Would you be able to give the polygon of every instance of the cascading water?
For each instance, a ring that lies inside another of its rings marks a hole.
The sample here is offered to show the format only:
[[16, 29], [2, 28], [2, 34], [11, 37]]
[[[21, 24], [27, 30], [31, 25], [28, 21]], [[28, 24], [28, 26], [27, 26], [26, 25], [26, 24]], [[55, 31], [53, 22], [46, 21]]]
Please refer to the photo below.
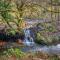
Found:
[[25, 36], [24, 40], [24, 44], [28, 46], [33, 46], [34, 44], [34, 40], [32, 36], [31, 38], [31, 33], [30, 29], [24, 29]]
[[[44, 52], [50, 54], [55, 54], [59, 55], [60, 53], [60, 44], [50, 46], [46, 46], [38, 45], [35, 43], [34, 42], [33, 35], [31, 38], [31, 34], [32, 34], [30, 29], [24, 29], [25, 37], [24, 42], [23, 42], [25, 46], [26, 47], [19, 48], [24, 52], [38, 52], [36, 51]], [[28, 47], [27, 48], [27, 46], [28, 46]], [[30, 47], [31, 46], [33, 47]]]

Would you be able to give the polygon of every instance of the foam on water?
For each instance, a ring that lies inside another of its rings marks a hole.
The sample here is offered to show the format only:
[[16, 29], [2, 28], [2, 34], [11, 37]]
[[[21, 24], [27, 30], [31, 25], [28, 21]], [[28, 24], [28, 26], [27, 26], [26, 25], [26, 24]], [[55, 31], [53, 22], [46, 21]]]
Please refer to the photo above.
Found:
[[29, 29], [24, 29], [25, 36], [24, 43], [23, 41], [24, 45], [31, 46], [35, 45], [34, 44], [34, 40], [32, 36], [31, 38], [31, 33]]

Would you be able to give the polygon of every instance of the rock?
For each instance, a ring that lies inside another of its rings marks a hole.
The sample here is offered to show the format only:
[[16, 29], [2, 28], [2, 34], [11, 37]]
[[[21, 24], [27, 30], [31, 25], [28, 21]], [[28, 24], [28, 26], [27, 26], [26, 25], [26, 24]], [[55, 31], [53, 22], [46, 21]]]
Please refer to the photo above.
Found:
[[20, 39], [18, 39], [17, 42], [19, 44], [23, 44], [23, 41]]
[[6, 43], [7, 42], [1, 41], [0, 42], [0, 46], [4, 46]]
[[14, 56], [11, 56], [11, 58], [10, 56], [8, 60], [16, 60], [18, 59]]
[[6, 48], [5, 47], [5, 46], [7, 43], [8, 42], [0, 41], [0, 49]]
[[33, 58], [33, 60], [42, 60], [44, 59], [38, 58]]

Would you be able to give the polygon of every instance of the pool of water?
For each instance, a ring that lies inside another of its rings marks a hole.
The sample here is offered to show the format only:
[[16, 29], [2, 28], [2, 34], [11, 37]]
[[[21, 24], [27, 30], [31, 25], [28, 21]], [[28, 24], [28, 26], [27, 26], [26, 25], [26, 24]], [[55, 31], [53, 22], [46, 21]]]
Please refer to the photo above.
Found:
[[55, 54], [60, 55], [60, 44], [56, 44], [58, 45], [46, 46], [39, 45], [29, 46], [25, 46], [20, 49], [24, 52], [35, 52], [40, 51], [50, 54]]

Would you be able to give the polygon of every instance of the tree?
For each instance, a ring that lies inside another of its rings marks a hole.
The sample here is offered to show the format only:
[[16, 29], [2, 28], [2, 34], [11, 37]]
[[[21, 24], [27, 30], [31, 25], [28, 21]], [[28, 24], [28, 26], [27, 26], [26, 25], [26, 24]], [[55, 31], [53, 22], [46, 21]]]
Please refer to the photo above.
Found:
[[19, 23], [22, 24], [20, 22], [22, 21], [19, 13], [20, 12], [17, 8], [17, 6], [15, 2], [11, 0], [0, 0], [0, 14], [2, 18], [2, 20], [4, 23], [8, 23], [7, 24], [10, 29], [11, 30], [15, 31], [15, 30], [11, 24], [10, 25], [11, 22], [16, 24], [17, 26], [17, 28], [20, 32], [20, 28]]
[[[54, 6], [53, 5], [50, 6], [48, 3], [49, 6], [48, 7], [45, 5], [46, 4], [46, 2], [43, 2], [44, 5], [39, 4], [40, 2], [37, 4], [37, 3], [33, 3], [32, 0], [31, 1], [30, 0], [0, 0], [0, 15], [2, 17], [1, 19], [2, 19], [2, 20], [4, 23], [7, 23], [7, 24], [10, 27], [10, 29], [15, 31], [16, 29], [11, 25], [11, 22], [14, 23], [17, 26], [17, 29], [19, 31], [21, 30], [21, 26], [23, 23], [24, 22], [24, 18], [28, 17], [27, 18], [41, 18], [42, 17], [42, 18], [45, 18], [46, 17], [46, 18], [49, 18], [50, 17], [49, 12], [51, 13], [52, 11], [54, 14], [58, 12], [54, 10]], [[52, 0], [53, 2], [56, 2], [55, 0]], [[51, 9], [51, 6], [53, 6], [53, 9]], [[47, 1], [50, 2], [50, 0]], [[60, 2], [57, 0], [57, 2]], [[49, 16], [49, 17], [46, 17], [46, 16]], [[46, 1], [46, 0], [45, 0]], [[45, 4], [44, 3], [45, 3]]]

